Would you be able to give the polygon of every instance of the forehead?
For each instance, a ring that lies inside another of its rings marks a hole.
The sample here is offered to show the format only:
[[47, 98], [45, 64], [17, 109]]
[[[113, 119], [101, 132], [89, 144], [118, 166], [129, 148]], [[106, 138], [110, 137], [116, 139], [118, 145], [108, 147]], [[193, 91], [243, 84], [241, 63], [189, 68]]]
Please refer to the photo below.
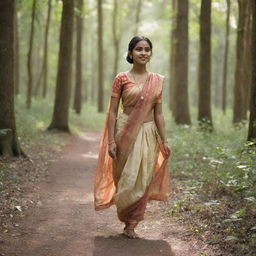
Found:
[[142, 40], [138, 42], [135, 47], [144, 47], [142, 48], [146, 47], [149, 47], [150, 49], [150, 46], [148, 42], [144, 40]]

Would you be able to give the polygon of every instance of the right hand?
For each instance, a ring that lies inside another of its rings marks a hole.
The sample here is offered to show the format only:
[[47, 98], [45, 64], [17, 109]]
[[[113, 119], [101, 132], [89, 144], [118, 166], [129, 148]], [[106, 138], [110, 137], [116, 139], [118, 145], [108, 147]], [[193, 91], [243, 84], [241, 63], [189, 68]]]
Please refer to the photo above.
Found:
[[113, 143], [109, 145], [108, 148], [108, 152], [111, 158], [113, 158], [115, 161], [117, 157], [116, 156], [117, 147], [116, 143]]

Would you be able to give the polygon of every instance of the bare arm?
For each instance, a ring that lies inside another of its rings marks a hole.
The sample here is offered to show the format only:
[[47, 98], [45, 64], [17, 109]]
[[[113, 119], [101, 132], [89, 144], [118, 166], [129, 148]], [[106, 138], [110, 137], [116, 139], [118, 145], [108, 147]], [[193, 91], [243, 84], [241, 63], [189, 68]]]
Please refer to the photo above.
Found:
[[160, 103], [156, 103], [154, 109], [154, 117], [155, 123], [157, 127], [162, 143], [163, 147], [166, 157], [169, 157], [171, 153], [171, 151], [168, 145], [165, 129], [165, 122], [162, 110], [162, 104]]
[[116, 146], [114, 138], [114, 133], [115, 129], [116, 121], [120, 99], [115, 97], [111, 97], [109, 112], [108, 127], [108, 134], [109, 150], [109, 154], [112, 158], [116, 159]]
[[154, 118], [160, 137], [162, 142], [168, 141], [167, 140], [165, 130], [165, 122], [162, 110], [162, 104], [160, 103], [156, 103], [154, 109]]

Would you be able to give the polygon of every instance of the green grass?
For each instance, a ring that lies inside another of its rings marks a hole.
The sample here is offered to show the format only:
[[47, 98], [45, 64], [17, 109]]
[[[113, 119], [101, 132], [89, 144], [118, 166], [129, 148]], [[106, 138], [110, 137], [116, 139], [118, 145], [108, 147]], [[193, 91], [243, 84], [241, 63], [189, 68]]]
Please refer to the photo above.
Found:
[[223, 249], [232, 252], [232, 249], [238, 255], [250, 255], [255, 248], [256, 212], [256, 150], [246, 141], [248, 125], [242, 125], [238, 128], [234, 128], [232, 124], [232, 114], [230, 110], [225, 116], [221, 111], [215, 109], [213, 115], [214, 131], [210, 133], [200, 131], [196, 123], [196, 112], [193, 108], [192, 112], [193, 122], [193, 126], [178, 126], [174, 124], [172, 119], [167, 112], [166, 119], [169, 141], [173, 151], [173, 157], [169, 162], [171, 174], [171, 178], [178, 182], [183, 187], [184, 191], [183, 195], [175, 201], [170, 211], [172, 215], [189, 223], [192, 231], [203, 236], [205, 231], [211, 230], [212, 234], [217, 233], [210, 238], [216, 243], [220, 244]]
[[[26, 143], [33, 143], [39, 140], [39, 138], [44, 137], [45, 143], [50, 142], [58, 144], [59, 142], [57, 133], [51, 132], [46, 132], [47, 128], [51, 121], [53, 110], [53, 103], [49, 103], [49, 99], [37, 99], [32, 102], [31, 109], [27, 110], [25, 106], [25, 101], [24, 97], [20, 96], [16, 98], [16, 121], [18, 133], [19, 137]], [[77, 115], [74, 110], [70, 109], [69, 114], [69, 123], [70, 129], [72, 134], [77, 134], [86, 130], [98, 131], [102, 130], [104, 121], [105, 115], [104, 113], [97, 113], [97, 108], [88, 104], [84, 104], [81, 115]]]

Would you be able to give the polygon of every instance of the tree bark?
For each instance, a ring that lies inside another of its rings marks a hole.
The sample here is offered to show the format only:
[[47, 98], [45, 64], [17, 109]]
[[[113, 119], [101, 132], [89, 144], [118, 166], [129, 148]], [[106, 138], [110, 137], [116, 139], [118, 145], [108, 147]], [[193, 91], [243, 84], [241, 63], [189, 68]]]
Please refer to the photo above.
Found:
[[135, 19], [135, 25], [134, 36], [138, 35], [138, 30], [140, 19], [142, 4], [142, 0], [138, 0], [137, 5]]
[[118, 71], [118, 65], [119, 55], [120, 35], [117, 30], [117, 23], [118, 5], [118, 0], [114, 0], [113, 16], [112, 23], [113, 42], [114, 46], [114, 63], [113, 78], [115, 77]]
[[46, 98], [47, 93], [48, 77], [48, 42], [49, 30], [51, 18], [51, 12], [52, 0], [48, 0], [48, 7], [47, 18], [45, 32], [44, 50], [43, 67], [44, 72], [43, 75], [43, 89], [42, 94], [43, 98]]
[[73, 106], [76, 113], [79, 114], [81, 113], [82, 103], [82, 80], [83, 82], [82, 75], [82, 45], [83, 25], [83, 19], [82, 15], [83, 9], [83, 0], [78, 0], [77, 4], [77, 8], [79, 12], [77, 12], [76, 17], [76, 25], [77, 23], [76, 32], [76, 79], [74, 97], [74, 106]]
[[200, 39], [199, 62], [198, 80], [199, 84], [199, 105], [198, 120], [201, 125], [206, 128], [210, 130], [212, 129], [211, 101], [211, 0], [201, 0], [200, 27]]
[[245, 94], [243, 111], [244, 111], [243, 115], [247, 121], [247, 112], [249, 111], [250, 107], [250, 94], [251, 74], [251, 65], [252, 67], [251, 58], [251, 48], [252, 24], [252, 1], [248, 1], [246, 6], [245, 21], [245, 33], [244, 40], [245, 50], [243, 60], [244, 58], [244, 63], [243, 67], [244, 71], [243, 82]]
[[245, 60], [244, 55], [245, 57], [245, 32], [246, 10], [246, 6], [248, 2], [242, 0], [238, 0], [239, 12], [238, 25], [237, 32], [236, 53], [236, 57], [235, 80], [234, 92], [233, 111], [233, 123], [235, 124], [241, 122], [246, 119], [245, 111], [244, 109], [246, 105], [245, 102], [245, 96], [246, 92], [244, 84], [245, 74], [244, 75], [245, 70], [244, 68]]
[[33, 82], [32, 65], [32, 55], [34, 36], [34, 24], [35, 18], [36, 4], [36, 0], [33, 0], [32, 12], [31, 23], [31, 27], [29, 43], [29, 47], [27, 63], [28, 77], [27, 93], [26, 106], [29, 109], [31, 106], [32, 90], [33, 86]]
[[[48, 0], [48, 5], [47, 18], [45, 31], [44, 42], [44, 48], [42, 65], [37, 82], [35, 87], [34, 94], [35, 96], [39, 96], [38, 95], [41, 87], [43, 84], [42, 92], [42, 97], [44, 98], [46, 97], [47, 87], [48, 68], [48, 36], [50, 23], [51, 9], [51, 0]], [[43, 78], [43, 83], [42, 85], [42, 80]]]
[[102, 0], [97, 0], [97, 4], [98, 20], [98, 112], [103, 112], [104, 108], [104, 79], [103, 60], [103, 24], [102, 5]]
[[91, 80], [90, 84], [91, 90], [91, 101], [96, 107], [97, 98], [96, 100], [97, 90], [97, 83], [98, 85], [97, 76], [95, 70], [97, 70], [97, 57], [95, 51], [92, 51], [91, 49], [90, 57], [92, 61], [91, 62]]
[[14, 23], [14, 46], [15, 44], [14, 51], [14, 63], [15, 77], [14, 81], [15, 85], [15, 93], [17, 96], [20, 92], [20, 68], [19, 59], [20, 61], [19, 54], [19, 30], [18, 25], [17, 8], [17, 3], [15, 6]]
[[174, 62], [175, 58], [175, 54], [176, 54], [175, 50], [175, 46], [177, 42], [176, 34], [177, 32], [176, 25], [177, 27], [177, 0], [172, 0], [172, 14], [171, 37], [171, 46], [170, 65], [170, 77], [169, 96], [170, 94], [169, 101], [169, 108], [172, 112], [173, 117], [175, 117], [175, 103], [174, 105], [175, 97], [175, 78], [176, 70], [175, 72], [176, 67]]
[[17, 156], [21, 155], [22, 151], [21, 151], [17, 137], [15, 117], [14, 102], [14, 37], [14, 22], [15, 2], [10, 0], [8, 1], [0, 1], [0, 110], [0, 155], [10, 155]]
[[174, 86], [175, 88], [174, 92], [175, 102], [174, 100], [175, 108], [175, 120], [176, 124], [185, 124], [190, 125], [191, 123], [189, 111], [188, 94], [188, 45], [189, 41], [188, 36], [188, 8], [189, 10], [188, 0], [177, 1], [177, 26], [176, 37], [177, 43], [176, 41], [174, 49], [175, 55], [174, 61], [175, 69], [175, 73], [174, 77], [176, 78]]
[[55, 97], [54, 111], [51, 123], [48, 129], [56, 129], [62, 131], [69, 132], [68, 117], [69, 112], [70, 94], [70, 80], [72, 60], [71, 58], [72, 56], [73, 21], [74, 13], [74, 4], [73, 0], [63, 0], [63, 8], [61, 21], [60, 42], [57, 79]]
[[256, 146], [256, 5], [255, 1], [253, 1], [252, 6], [252, 14], [253, 18], [252, 25], [252, 32], [251, 51], [251, 61], [252, 65], [251, 74], [251, 91], [250, 96], [251, 94], [250, 107], [250, 111], [249, 126], [248, 135], [247, 139], [250, 141], [254, 141]]
[[222, 91], [222, 109], [224, 113], [226, 113], [226, 109], [227, 91], [227, 83], [228, 65], [228, 61], [229, 43], [230, 25], [230, 10], [231, 5], [230, 0], [226, 0], [227, 6], [226, 26], [225, 44], [224, 61], [223, 68], [223, 72]]

